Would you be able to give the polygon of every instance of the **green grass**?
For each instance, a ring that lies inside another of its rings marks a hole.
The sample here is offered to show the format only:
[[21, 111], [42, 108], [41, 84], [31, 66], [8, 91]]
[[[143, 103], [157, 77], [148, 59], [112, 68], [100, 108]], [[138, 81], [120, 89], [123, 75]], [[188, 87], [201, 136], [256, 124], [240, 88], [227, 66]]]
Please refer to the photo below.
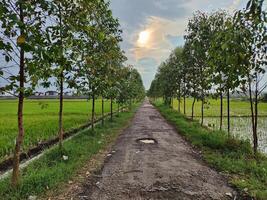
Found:
[[[40, 142], [57, 136], [58, 124], [58, 120], [59, 100], [26, 100], [24, 108], [24, 119], [25, 135], [23, 147], [23, 150], [26, 150]], [[15, 139], [17, 135], [17, 100], [0, 100], [0, 161], [13, 152], [14, 144]], [[83, 100], [64, 100], [63, 120], [64, 130], [67, 131], [73, 128], [76, 128], [83, 124], [87, 123], [90, 119], [91, 109], [91, 101]], [[97, 99], [96, 104], [96, 113], [98, 117], [101, 113], [101, 101]], [[110, 112], [109, 101], [105, 101], [105, 113]], [[114, 111], [116, 105], [114, 103]]]
[[[18, 200], [27, 199], [31, 195], [40, 195], [47, 191], [47, 188], [53, 189], [60, 187], [61, 183], [65, 183], [75, 175], [79, 170], [91, 157], [109, 144], [114, 141], [123, 128], [128, 124], [134, 113], [133, 111], [130, 112], [124, 112], [119, 115], [119, 117], [115, 117], [114, 122], [106, 121], [105, 126], [97, 125], [94, 133], [90, 130], [83, 131], [70, 140], [64, 142], [64, 155], [66, 155], [70, 158], [66, 161], [63, 160], [57, 148], [54, 148], [45, 153], [40, 159], [33, 162], [27, 168], [23, 170], [20, 185], [17, 189], [11, 189], [9, 177], [0, 182], [0, 199], [11, 200]], [[135, 110], [138, 105], [135, 105]]]
[[[231, 108], [230, 111], [230, 115], [233, 116], [250, 116], [250, 105], [249, 101], [244, 101], [236, 99], [231, 99], [230, 104]], [[204, 105], [204, 116], [211, 116], [215, 117], [220, 116], [220, 100], [212, 99], [208, 99], [208, 103]], [[260, 102], [259, 107], [259, 115], [262, 116], [267, 116], [267, 103]], [[191, 116], [191, 108], [193, 100], [192, 98], [187, 98], [186, 101], [186, 114], [187, 116]], [[195, 116], [201, 116], [201, 101], [196, 101], [195, 106]], [[227, 103], [225, 98], [223, 102], [224, 106], [224, 110], [223, 108], [224, 115], [227, 115]], [[178, 110], [178, 101], [176, 98], [173, 103], [174, 103], [174, 109]], [[182, 114], [184, 112], [183, 107], [183, 101], [181, 101], [181, 110]]]
[[230, 175], [230, 182], [241, 191], [247, 190], [250, 195], [258, 199], [267, 199], [267, 157], [260, 154], [259, 153], [257, 161], [254, 158], [253, 152], [249, 142], [235, 139], [236, 138], [229, 138], [225, 132], [219, 131], [212, 131], [202, 127], [197, 121], [190, 121], [183, 115], [172, 109], [165, 106], [160, 102], [155, 102], [155, 105], [166, 119], [172, 123], [176, 127], [180, 134], [184, 135], [186, 139], [192, 143], [193, 145], [202, 150], [204, 158], [210, 165], [221, 171]]

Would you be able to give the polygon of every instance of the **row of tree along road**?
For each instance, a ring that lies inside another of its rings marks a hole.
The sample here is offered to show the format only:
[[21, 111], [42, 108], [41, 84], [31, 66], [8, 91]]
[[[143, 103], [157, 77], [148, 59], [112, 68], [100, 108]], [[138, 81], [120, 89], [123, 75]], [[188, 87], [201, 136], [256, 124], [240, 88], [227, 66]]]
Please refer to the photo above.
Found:
[[174, 50], [166, 61], [161, 64], [148, 92], [149, 96], [154, 97], [159, 97], [163, 96], [166, 104], [171, 104], [172, 98], [177, 97], [179, 103], [178, 108], [180, 112], [181, 100], [185, 108], [187, 96], [193, 97], [191, 116], [193, 120], [195, 101], [202, 101], [201, 112], [201, 123], [203, 126], [204, 106], [210, 96], [220, 97], [220, 129], [222, 128], [223, 116], [223, 98], [226, 93], [227, 99], [227, 114], [228, 134], [230, 131], [230, 94], [238, 91], [248, 95], [250, 106], [252, 126], [254, 152], [256, 153], [258, 148], [258, 137], [257, 133], [258, 119], [258, 105], [261, 96], [267, 86], [266, 74], [267, 58], [267, 19], [266, 10], [264, 10], [264, 0], [250, 0], [245, 9], [236, 11], [233, 16], [229, 15], [226, 11], [221, 10], [211, 13], [196, 12], [193, 17], [189, 20], [185, 37], [185, 43], [184, 47], [179, 47]]
[[18, 98], [18, 134], [15, 147], [13, 164], [12, 185], [17, 187], [19, 179], [19, 169], [20, 151], [23, 144], [24, 131], [23, 120], [23, 112], [24, 98], [32, 94], [37, 86], [49, 87], [53, 84], [57, 85], [59, 96], [59, 128], [58, 135], [60, 142], [59, 146], [62, 146], [63, 134], [63, 125], [62, 121], [63, 113], [63, 109], [64, 87], [73, 88], [77, 91], [83, 94], [87, 94], [92, 100], [92, 128], [94, 128], [95, 110], [95, 98], [110, 99], [111, 113], [112, 111], [112, 103], [116, 100], [119, 105], [126, 104], [131, 104], [132, 100], [144, 97], [144, 89], [140, 75], [137, 71], [130, 66], [124, 66], [123, 64], [126, 59], [124, 52], [120, 49], [119, 42], [122, 40], [121, 35], [121, 31], [118, 20], [114, 18], [109, 7], [109, 2], [102, 0], [62, 0], [58, 1], [42, 0], [35, 1], [13, 0], [3, 0], [0, 4], [0, 24], [1, 28], [0, 37], [0, 47], [1, 57], [0, 76], [1, 81], [0, 92], [4, 94], [8, 93]]

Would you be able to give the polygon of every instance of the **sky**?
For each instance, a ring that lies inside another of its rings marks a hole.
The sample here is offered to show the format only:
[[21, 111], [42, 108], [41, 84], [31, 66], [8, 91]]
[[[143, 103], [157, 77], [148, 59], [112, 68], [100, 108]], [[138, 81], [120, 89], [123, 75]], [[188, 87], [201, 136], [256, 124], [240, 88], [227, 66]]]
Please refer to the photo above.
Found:
[[206, 12], [209, 12], [220, 9], [226, 9], [232, 14], [234, 10], [242, 8], [246, 5], [247, 0], [111, 0], [111, 8], [113, 12], [113, 15], [119, 19], [123, 33], [123, 41], [121, 45], [122, 49], [126, 52], [128, 59], [127, 63], [133, 65], [141, 74], [146, 89], [149, 89], [151, 82], [153, 79], [160, 63], [167, 59], [173, 49], [178, 46], [182, 46], [184, 43], [183, 35], [184, 35], [188, 20], [192, 17], [193, 13], [198, 10]]

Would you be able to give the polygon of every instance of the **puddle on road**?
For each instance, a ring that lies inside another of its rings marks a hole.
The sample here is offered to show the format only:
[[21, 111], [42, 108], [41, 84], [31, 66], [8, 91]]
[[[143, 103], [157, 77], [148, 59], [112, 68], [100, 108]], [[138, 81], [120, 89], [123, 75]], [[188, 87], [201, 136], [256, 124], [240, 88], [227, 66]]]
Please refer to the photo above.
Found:
[[156, 142], [154, 140], [146, 139], [142, 140], [138, 140], [142, 143], [149, 144], [154, 144]]
[[138, 139], [137, 141], [144, 144], [156, 144], [157, 142], [155, 139], [151, 138], [141, 138], [143, 139]]

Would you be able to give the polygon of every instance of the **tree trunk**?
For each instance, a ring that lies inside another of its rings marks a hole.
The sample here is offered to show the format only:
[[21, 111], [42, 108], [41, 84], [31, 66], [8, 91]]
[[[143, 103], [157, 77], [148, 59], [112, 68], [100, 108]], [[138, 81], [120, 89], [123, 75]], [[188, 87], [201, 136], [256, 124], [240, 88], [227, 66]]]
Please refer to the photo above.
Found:
[[185, 75], [184, 77], [184, 115], [186, 115], [186, 88], [185, 79]]
[[192, 111], [191, 116], [192, 121], [194, 118], [194, 107], [196, 99], [195, 97], [192, 104], [192, 109], [191, 113]]
[[[255, 100], [255, 104], [253, 101], [252, 89], [251, 84], [252, 84], [250, 80], [249, 81], [249, 97], [250, 101], [251, 115], [252, 128], [253, 138], [253, 146], [254, 154], [258, 153], [257, 152], [258, 144], [257, 127], [258, 104], [258, 100], [257, 87], [257, 83], [256, 83]], [[255, 112], [254, 114], [254, 110], [255, 108]]]
[[178, 103], [178, 111], [180, 114], [181, 110], [180, 111], [181, 107], [180, 109], [181, 105], [181, 104], [179, 96], [177, 99]]
[[[59, 149], [62, 150], [63, 134], [63, 121], [62, 117], [63, 109], [63, 80], [64, 76], [62, 68], [61, 70], [60, 75], [59, 79], [60, 78], [59, 85], [60, 83], [60, 100], [59, 117], [59, 128], [58, 132], [59, 142]], [[61, 48], [63, 48], [62, 39], [62, 32], [61, 30], [62, 26], [61, 9], [61, 5], [59, 5], [59, 15], [60, 31], [60, 42]]]
[[64, 134], [63, 129], [63, 77], [64, 79], [63, 70], [60, 75], [60, 101], [59, 116], [59, 128], [58, 132], [59, 142], [59, 146], [60, 150], [62, 150], [63, 134]]
[[101, 119], [102, 123], [102, 127], [104, 124], [104, 98], [102, 96], [102, 121]]
[[204, 83], [203, 79], [206, 78], [202, 76], [204, 76], [203, 73], [203, 65], [200, 65], [200, 71], [201, 87], [201, 126], [203, 126], [204, 118], [204, 100], [205, 102], [204, 95], [204, 91], [203, 86], [204, 88]]
[[178, 104], [179, 102], [178, 109], [179, 113], [181, 113], [181, 85], [179, 85], [179, 89], [178, 98]]
[[[19, 94], [18, 111], [17, 115], [18, 119], [18, 133], [14, 152], [13, 165], [12, 180], [11, 180], [13, 188], [18, 186], [19, 178], [19, 172], [20, 154], [20, 150], [23, 143], [24, 133], [23, 116], [24, 96], [24, 83], [25, 79], [24, 75], [25, 71], [25, 53], [23, 48], [21, 48], [20, 51], [20, 57], [19, 76]], [[24, 25], [24, 15], [21, 3], [20, 4], [20, 20]], [[25, 30], [21, 29], [21, 35], [24, 35], [24, 31]]]
[[254, 150], [254, 154], [256, 154], [258, 149], [258, 137], [257, 133], [258, 119], [258, 93], [256, 88], [255, 103], [255, 112], [254, 125], [253, 138]]
[[111, 96], [110, 103], [110, 120], [113, 121], [113, 100]]
[[92, 89], [92, 107], [91, 122], [91, 128], [93, 132], [94, 130], [94, 126], [95, 112], [95, 98], [94, 89]]
[[184, 94], [184, 106], [183, 104], [184, 108], [184, 115], [186, 115], [186, 96]]
[[181, 88], [179, 84], [178, 100], [177, 98], [178, 102], [178, 112], [181, 113]]
[[253, 136], [254, 134], [254, 123], [255, 125], [254, 120], [254, 110], [253, 106], [254, 108], [253, 102], [252, 91], [251, 86], [251, 82], [249, 82], [249, 98], [250, 102], [251, 116], [252, 128]]
[[228, 136], [230, 136], [230, 91], [228, 88], [227, 93], [227, 122], [228, 130], [227, 128], [228, 132]]
[[117, 114], [118, 112], [117, 116], [119, 116], [120, 106], [118, 102], [117, 109]]
[[221, 91], [220, 96], [220, 130], [222, 130], [223, 118], [223, 94]]
[[204, 97], [202, 97], [201, 104], [201, 126], [203, 126], [204, 120]]

